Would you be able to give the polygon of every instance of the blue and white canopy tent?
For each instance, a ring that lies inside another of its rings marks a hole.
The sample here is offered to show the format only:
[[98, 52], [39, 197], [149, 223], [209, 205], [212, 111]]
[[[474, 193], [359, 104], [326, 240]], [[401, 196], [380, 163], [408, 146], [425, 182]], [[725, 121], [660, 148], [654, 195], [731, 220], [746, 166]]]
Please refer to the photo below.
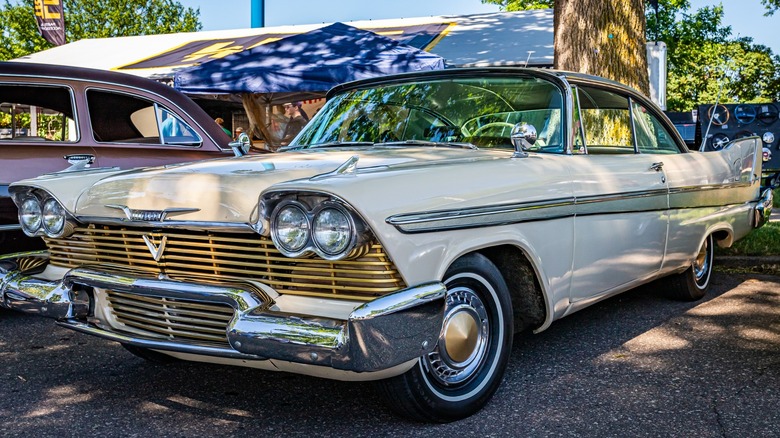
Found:
[[174, 77], [174, 87], [188, 95], [200, 95], [239, 94], [252, 123], [259, 128], [266, 140], [274, 140], [260, 120], [265, 120], [265, 105], [322, 96], [332, 87], [343, 82], [405, 72], [440, 69], [445, 67], [444, 58], [404, 44], [369, 31], [361, 30], [339, 22], [307, 33], [292, 36], [268, 43], [212, 61], [177, 71]]

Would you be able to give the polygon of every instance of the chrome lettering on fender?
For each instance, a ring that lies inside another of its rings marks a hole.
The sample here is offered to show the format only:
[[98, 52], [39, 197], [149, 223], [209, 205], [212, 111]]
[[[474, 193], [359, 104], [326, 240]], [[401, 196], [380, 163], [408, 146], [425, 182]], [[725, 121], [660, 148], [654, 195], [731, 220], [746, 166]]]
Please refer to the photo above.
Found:
[[150, 236], [144, 235], [142, 237], [148, 248], [152, 256], [155, 261], [159, 261], [163, 254], [167, 240], [167, 236], [163, 236], [158, 246], [154, 244]]

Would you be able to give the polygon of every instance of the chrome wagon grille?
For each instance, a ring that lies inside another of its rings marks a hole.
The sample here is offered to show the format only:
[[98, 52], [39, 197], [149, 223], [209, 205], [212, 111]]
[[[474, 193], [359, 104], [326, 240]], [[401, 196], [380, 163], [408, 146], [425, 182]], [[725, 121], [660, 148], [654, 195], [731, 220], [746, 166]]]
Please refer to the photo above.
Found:
[[173, 341], [189, 341], [202, 345], [229, 346], [226, 336], [227, 327], [234, 314], [234, 309], [227, 304], [199, 302], [188, 300], [144, 296], [108, 291], [107, 296], [109, 307], [115, 320], [126, 327], [125, 331], [146, 336], [152, 338]]
[[288, 258], [279, 253], [269, 238], [253, 234], [225, 233], [180, 230], [152, 231], [146, 229], [96, 225], [75, 229], [69, 238], [46, 239], [53, 265], [68, 268], [90, 265], [109, 265], [155, 275], [163, 273], [171, 278], [189, 281], [196, 277], [212, 283], [241, 280], [256, 280], [272, 286], [280, 293], [324, 297], [334, 297], [365, 301], [402, 289], [406, 286], [392, 261], [387, 257], [381, 244], [374, 242], [366, 247], [361, 255], [353, 260], [327, 261], [317, 258]]

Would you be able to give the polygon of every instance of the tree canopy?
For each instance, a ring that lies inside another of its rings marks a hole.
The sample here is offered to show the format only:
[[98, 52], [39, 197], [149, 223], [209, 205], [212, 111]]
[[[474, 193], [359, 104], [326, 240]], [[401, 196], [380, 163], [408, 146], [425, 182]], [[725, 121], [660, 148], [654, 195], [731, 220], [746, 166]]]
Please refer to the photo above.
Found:
[[[646, 41], [664, 41], [667, 45], [668, 74], [667, 79], [667, 109], [671, 111], [688, 111], [703, 103], [714, 102], [721, 90], [721, 103], [780, 101], [780, 56], [774, 54], [768, 47], [754, 43], [751, 37], [733, 37], [731, 27], [723, 25], [723, 8], [719, 6], [709, 6], [693, 11], [688, 0], [659, 0], [658, 15], [646, 1]], [[498, 4], [502, 10], [518, 10], [553, 7], [554, 0], [482, 0], [483, 3]], [[769, 16], [780, 8], [780, 0], [761, 0]]]
[[[183, 6], [176, 0], [64, 0], [63, 5], [65, 16], [66, 40], [70, 42], [86, 38], [97, 38], [199, 31], [202, 26], [199, 20], [199, 10]], [[12, 59], [53, 47], [39, 35], [34, 15], [34, 0], [5, 1], [0, 7], [0, 60]]]

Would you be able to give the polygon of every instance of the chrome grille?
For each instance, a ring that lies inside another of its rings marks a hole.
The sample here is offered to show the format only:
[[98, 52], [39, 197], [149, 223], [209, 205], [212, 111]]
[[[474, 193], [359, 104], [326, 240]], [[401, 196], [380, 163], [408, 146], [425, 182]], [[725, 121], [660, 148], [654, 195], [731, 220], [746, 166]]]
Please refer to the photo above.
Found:
[[143, 296], [112, 291], [107, 291], [108, 304], [116, 321], [133, 330], [126, 330], [133, 333], [141, 333], [150, 338], [170, 340], [184, 340], [203, 345], [229, 346], [226, 336], [227, 327], [234, 314], [234, 309], [227, 304], [200, 302], [189, 300]]
[[[76, 229], [71, 237], [60, 239], [45, 239], [49, 249], [52, 264], [67, 268], [73, 268], [85, 265], [111, 265], [156, 275], [163, 272], [172, 279], [189, 280], [196, 277], [212, 282], [223, 282], [227, 280], [256, 280], [272, 286], [281, 293], [312, 296], [333, 297], [366, 301], [404, 288], [405, 284], [379, 243], [373, 242], [358, 259], [328, 262], [318, 258], [287, 258], [276, 249], [270, 239], [255, 234], [219, 233], [202, 231], [168, 230], [162, 232], [112, 226], [90, 226]], [[144, 239], [145, 235], [154, 246], [160, 246], [164, 236], [165, 247], [159, 261], [155, 261]]]

